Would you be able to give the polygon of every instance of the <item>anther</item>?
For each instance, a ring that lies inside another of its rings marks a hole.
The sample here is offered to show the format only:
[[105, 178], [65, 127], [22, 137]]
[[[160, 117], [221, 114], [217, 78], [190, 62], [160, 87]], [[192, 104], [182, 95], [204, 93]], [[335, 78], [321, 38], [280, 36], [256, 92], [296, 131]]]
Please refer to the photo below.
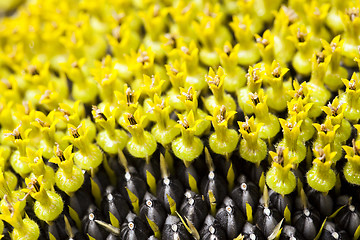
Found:
[[126, 95], [127, 103], [128, 107], [129, 105], [134, 103], [133, 100], [133, 96], [134, 92], [132, 91], [130, 87], [128, 87], [125, 93]]
[[92, 111], [93, 110], [95, 111], [95, 115], [94, 117], [98, 119], [102, 119], [106, 121], [107, 121], [107, 118], [101, 111], [97, 106], [93, 105], [92, 107]]
[[56, 156], [61, 160], [59, 161], [64, 161], [66, 160], [63, 154], [63, 152], [60, 148], [59, 144], [55, 142], [56, 148]]
[[134, 116], [130, 113], [128, 113], [127, 116], [128, 120], [130, 124], [131, 126], [132, 124], [132, 126], [137, 124], [137, 123]]

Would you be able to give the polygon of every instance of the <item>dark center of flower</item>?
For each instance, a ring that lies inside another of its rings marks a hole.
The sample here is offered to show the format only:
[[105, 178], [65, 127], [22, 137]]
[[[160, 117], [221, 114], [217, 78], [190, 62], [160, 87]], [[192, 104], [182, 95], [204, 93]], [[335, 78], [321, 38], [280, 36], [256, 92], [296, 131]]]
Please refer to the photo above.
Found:
[[51, 126], [46, 122], [45, 122], [38, 118], [36, 118], [35, 121], [39, 123], [41, 127], [45, 127], [49, 128]]
[[128, 122], [129, 120], [130, 125], [132, 125], [132, 126], [137, 124], [137, 123], [134, 116], [132, 115], [134, 114], [128, 113], [127, 116]]
[[159, 16], [160, 14], [160, 8], [159, 4], [155, 4], [153, 12], [153, 17], [155, 18]]
[[245, 121], [242, 125], [242, 127], [247, 133], [251, 133], [251, 130], [249, 122], [248, 123], [249, 119], [248, 116], [245, 116]]
[[218, 87], [220, 83], [220, 79], [218, 75], [213, 76], [215, 77], [208, 76], [208, 78], [212, 79], [209, 81], [208, 80], [208, 84], [212, 84], [216, 86], [217, 87]]
[[356, 82], [354, 80], [350, 80], [352, 81], [349, 81], [349, 89], [352, 90], [356, 90]]
[[121, 41], [120, 26], [115, 27], [112, 31], [112, 35], [117, 41], [119, 44]]
[[168, 33], [164, 35], [166, 36], [164, 37], [168, 40], [165, 44], [165, 45], [170, 46], [173, 48], [177, 48], [176, 36], [174, 34]]
[[56, 147], [56, 156], [61, 160], [59, 161], [63, 161], [61, 162], [65, 161], [65, 156], [64, 158], [63, 152], [60, 148], [60, 147], [58, 143], [55, 143]]
[[178, 71], [175, 67], [171, 66], [170, 71], [176, 75], [179, 73], [179, 69]]
[[185, 129], [188, 129], [190, 127], [188, 122], [185, 116], [183, 119], [184, 120], [178, 120], [178, 123], [182, 125]]
[[317, 53], [316, 54], [316, 60], [318, 64], [323, 63], [325, 59], [325, 57], [324, 53], [320, 52], [319, 52]]
[[40, 184], [37, 179], [33, 178], [35, 179], [32, 179], [29, 185], [30, 185], [30, 189], [32, 189], [36, 191], [34, 192], [39, 192], [40, 190]]
[[12, 85], [7, 79], [3, 78], [2, 80], [1, 78], [1, 82], [5, 84], [6, 88], [10, 90], [12, 89]]
[[184, 46], [182, 46], [181, 49], [182, 52], [188, 55], [190, 55], [190, 52], [188, 48]]
[[4, 199], [9, 210], [12, 218], [15, 212], [15, 210], [13, 206], [10, 202], [8, 198], [8, 195], [5, 194], [4, 197]]
[[251, 99], [255, 106], [259, 104], [260, 102], [260, 100], [257, 93], [249, 93], [250, 97], [250, 99]]
[[301, 32], [300, 27], [297, 32], [296, 38], [297, 36], [298, 41], [302, 43], [303, 42], [305, 42], [305, 38], [307, 35], [307, 33], [305, 33]]
[[126, 94], [127, 104], [128, 106], [132, 104], [134, 104], [133, 100], [134, 101], [133, 97], [134, 91], [132, 91], [130, 87], [128, 87], [125, 93]]
[[298, 16], [295, 11], [291, 8], [290, 7], [282, 6], [282, 8], [284, 11], [284, 12], [287, 16], [289, 21], [289, 25], [290, 25], [296, 21], [298, 17]]
[[70, 131], [73, 137], [75, 138], [79, 138], [80, 136], [79, 131], [78, 133], [78, 129], [83, 125], [81, 124], [76, 128], [74, 128], [70, 127]]
[[294, 97], [298, 98], [302, 98], [305, 97], [303, 90], [304, 90], [302, 85], [301, 87], [300, 85], [300, 87], [295, 93]]
[[230, 56], [231, 52], [231, 50], [229, 46], [227, 45], [225, 45], [223, 51], [224, 49], [224, 52], [228, 55], [226, 56]]
[[246, 74], [248, 84], [251, 84], [251, 82], [256, 82], [260, 80], [261, 79], [258, 73], [258, 71], [261, 69], [255, 68], [254, 68], [250, 76], [249, 72], [248, 74]]
[[261, 44], [265, 47], [269, 45], [270, 44], [269, 40], [268, 40], [264, 38], [259, 37], [259, 38], [256, 39], [256, 42]]
[[79, 68], [78, 62], [76, 61], [74, 61], [71, 65], [72, 68]]
[[345, 13], [348, 15], [350, 20], [353, 21], [358, 17], [359, 17], [359, 8], [357, 8], [353, 7], [353, 8], [346, 9]]
[[39, 75], [39, 73], [36, 66], [32, 65], [29, 65], [27, 70], [30, 75], [35, 76], [35, 75]]
[[126, 16], [125, 13], [118, 13], [120, 14], [116, 14], [115, 13], [114, 18], [118, 25], [121, 25], [122, 24], [125, 17]]
[[326, 159], [326, 156], [324, 150], [321, 148], [316, 148], [316, 152], [317, 151], [319, 155], [318, 159], [323, 163], [325, 163]]
[[192, 86], [191, 88], [190, 86], [186, 94], [184, 91], [182, 94], [183, 95], [186, 97], [186, 100], [191, 101], [193, 101], [193, 95], [191, 91], [192, 90]]
[[41, 102], [46, 99], [50, 99], [50, 96], [52, 92], [51, 90], [46, 90], [42, 96], [41, 94], [40, 101]]
[[29, 102], [27, 101], [23, 101], [22, 104], [24, 107], [24, 111], [25, 115], [29, 115], [30, 111], [30, 109]]
[[278, 78], [281, 76], [281, 67], [279, 66], [277, 66], [272, 72], [273, 77]]
[[320, 127], [321, 131], [324, 131], [322, 132], [326, 133], [331, 130], [329, 129], [328, 129], [326, 125], [325, 124], [321, 124]]
[[92, 108], [92, 109], [95, 113], [95, 114], [94, 118], [98, 119], [102, 119], [106, 121], [107, 121], [107, 118], [101, 111], [97, 106], [93, 105]]
[[58, 110], [59, 111], [63, 113], [66, 120], [69, 121], [70, 120], [69, 116], [70, 118], [70, 113], [67, 111], [59, 107]]
[[220, 109], [220, 111], [217, 117], [218, 119], [218, 123], [221, 123], [225, 121], [226, 119], [226, 108], [223, 104]]
[[146, 51], [140, 51], [140, 55], [137, 59], [137, 62], [142, 63], [144, 65], [150, 61], [150, 59]]
[[319, 8], [317, 7], [315, 7], [314, 10], [313, 14], [316, 16], [320, 16], [321, 13]]
[[281, 165], [283, 165], [284, 161], [284, 152], [285, 148], [283, 147], [279, 147], [277, 150], [277, 156], [274, 157], [273, 161]]
[[287, 122], [285, 125], [290, 131], [294, 128], [296, 124], [291, 122]]
[[165, 107], [165, 99], [162, 99], [162, 100], [161, 104], [157, 104], [157, 107], [161, 109], [162, 111]]
[[182, 9], [181, 14], [183, 15], [187, 13], [191, 8], [191, 4], [190, 3]]
[[205, 7], [204, 12], [207, 16], [214, 18], [218, 15], [217, 14], [211, 11], [209, 4], [208, 3]]
[[332, 52], [336, 52], [335, 51], [337, 47], [337, 43], [333, 42], [331, 44], [330, 42], [330, 47], [332, 51]]
[[352, 142], [354, 153], [355, 154], [359, 156], [360, 156], [360, 149], [356, 146], [356, 142], [355, 139], [352, 139]]
[[19, 129], [19, 127], [15, 129], [14, 130], [12, 134], [13, 135], [15, 139], [17, 139], [21, 140], [22, 139]]
[[151, 82], [150, 89], [154, 88], [155, 85], [156, 87], [156, 80], [154, 75], [152, 75], [151, 78]]
[[331, 111], [331, 113], [333, 116], [337, 116], [338, 115], [337, 111], [338, 111], [341, 105], [339, 105], [336, 107], [335, 107], [331, 104], [329, 102], [328, 106]]
[[238, 27], [243, 30], [246, 30], [247, 27], [246, 24], [242, 23], [239, 23]]

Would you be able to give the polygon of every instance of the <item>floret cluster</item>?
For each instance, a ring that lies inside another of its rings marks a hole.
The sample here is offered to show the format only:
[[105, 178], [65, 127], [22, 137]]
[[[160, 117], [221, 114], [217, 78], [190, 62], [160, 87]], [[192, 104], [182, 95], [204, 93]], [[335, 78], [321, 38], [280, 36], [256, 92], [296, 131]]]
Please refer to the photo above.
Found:
[[0, 230], [3, 239], [108, 239], [182, 239], [307, 239], [358, 239], [360, 235], [360, 75], [360, 3], [356, 0], [226, 0], [220, 1], [188, 0], [6, 0], [0, 2], [0, 177]]

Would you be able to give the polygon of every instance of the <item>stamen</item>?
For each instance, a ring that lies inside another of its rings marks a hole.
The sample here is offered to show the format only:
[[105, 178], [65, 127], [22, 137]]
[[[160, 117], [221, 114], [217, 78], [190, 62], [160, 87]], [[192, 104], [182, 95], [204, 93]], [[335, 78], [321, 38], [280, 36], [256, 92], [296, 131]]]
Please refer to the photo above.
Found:
[[11, 214], [11, 216], [12, 218], [15, 211], [14, 207], [12, 205], [8, 199], [8, 197], [5, 193], [4, 198], [4, 199]]
[[243, 127], [246, 132], [247, 130], [247, 133], [251, 133], [251, 129], [248, 120], [249, 122], [249, 120], [248, 116], [245, 116], [245, 121], [242, 125], [242, 127]]
[[221, 122], [225, 121], [226, 117], [226, 108], [223, 104], [220, 109], [220, 111], [217, 117], [218, 119], [218, 123], [223, 123]]
[[274, 157], [273, 161], [277, 163], [282, 165], [284, 162], [284, 152], [285, 148], [283, 147], [279, 147], [277, 150], [277, 156]]
[[95, 116], [93, 116], [97, 119], [102, 119], [106, 121], [107, 121], [107, 118], [101, 111], [97, 106], [93, 105], [92, 108], [92, 110], [96, 111], [95, 112]]
[[323, 61], [324, 63], [325, 57], [324, 53], [320, 52], [319, 52], [317, 53], [316, 54], [316, 60], [318, 64], [322, 63]]
[[189, 92], [185, 93], [183, 91], [182, 96], [183, 94], [186, 98], [186, 100], [193, 101], [193, 96], [191, 92], [192, 88], [193, 87], [189, 87], [188, 91]]
[[208, 84], [212, 84], [218, 87], [220, 83], [220, 79], [218, 75], [215, 75], [215, 77], [207, 76], [212, 80], [208, 81]]
[[39, 75], [39, 73], [36, 66], [32, 65], [29, 65], [27, 70], [30, 75], [35, 76], [35, 75]]
[[183, 120], [184, 121], [178, 120], [178, 123], [182, 125], [185, 129], [188, 129], [190, 127], [188, 122], [185, 116]]
[[129, 86], [126, 91], [127, 104], [128, 106], [135, 103], [132, 101], [134, 100], [133, 98], [134, 90], [133, 92]]
[[279, 78], [281, 75], [281, 68], [282, 67], [278, 66], [272, 71], [272, 75], [276, 78]]
[[231, 52], [231, 50], [229, 46], [227, 45], [224, 46], [224, 52], [228, 55], [226, 56], [230, 56]]
[[188, 48], [184, 46], [182, 46], [181, 49], [181, 51], [188, 55], [190, 55], [190, 52]]
[[127, 116], [128, 120], [130, 124], [131, 126], [132, 124], [132, 126], [137, 124], [137, 123], [134, 116], [130, 113], [128, 113]]
[[77, 128], [74, 128], [70, 127], [70, 131], [73, 137], [76, 138], [80, 137], [80, 133], [79, 135], [78, 130], [82, 125], [81, 123]]
[[55, 143], [56, 147], [56, 156], [61, 160], [59, 161], [63, 161], [62, 162], [66, 160], [63, 154], [63, 152], [60, 148], [59, 144], [57, 143]]
[[79, 66], [77, 61], [75, 61], [70, 65], [74, 68], [79, 68]]
[[46, 122], [45, 122], [38, 118], [36, 118], [35, 121], [37, 121], [41, 126], [42, 127], [50, 127], [50, 125]]
[[255, 106], [259, 104], [260, 102], [260, 100], [257, 94], [258, 93], [249, 93], [251, 99]]
[[303, 91], [303, 86], [299, 86], [301, 87], [296, 91], [295, 96], [295, 98], [300, 98], [301, 96], [301, 98], [305, 97]]
[[140, 51], [140, 55], [137, 59], [137, 62], [144, 64], [143, 65], [148, 62], [149, 62], [150, 59], [149, 56], [148, 56], [146, 51]]
[[305, 33], [301, 32], [300, 28], [298, 28], [297, 36], [296, 36], [298, 40], [300, 43], [305, 42], [305, 38], [307, 35], [307, 33]]

